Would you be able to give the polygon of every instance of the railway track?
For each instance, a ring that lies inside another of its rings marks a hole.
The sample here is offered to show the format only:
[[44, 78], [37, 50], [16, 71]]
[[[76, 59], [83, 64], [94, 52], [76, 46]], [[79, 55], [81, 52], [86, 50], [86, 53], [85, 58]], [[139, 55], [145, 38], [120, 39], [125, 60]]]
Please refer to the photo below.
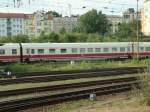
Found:
[[73, 71], [75, 72], [71, 73], [65, 73], [51, 74], [35, 76], [28, 77], [24, 77], [13, 79], [8, 79], [0, 80], [0, 85], [16, 84], [21, 83], [29, 83], [29, 82], [33, 83], [42, 82], [57, 81], [64, 80], [74, 79], [85, 78], [96, 77], [113, 76], [122, 75], [138, 73], [144, 72], [143, 71], [147, 68], [143, 67], [132, 67], [126, 68], [128, 67], [124, 68], [119, 69], [119, 68], [107, 70], [100, 70], [92, 71], [94, 70], [89, 71], [91, 70], [85, 71], [81, 71], [81, 73]]
[[131, 77], [116, 78], [110, 79], [106, 79], [95, 81], [80, 82], [76, 83], [67, 84], [55, 85], [40, 87], [36, 87], [23, 89], [11, 90], [4, 91], [0, 91], [0, 98], [2, 97], [6, 97], [20, 95], [28, 94], [33, 93], [45, 92], [50, 91], [62, 90], [67, 89], [82, 87], [85, 87], [97, 85], [112, 84], [117, 82], [118, 83], [124, 82], [135, 81], [137, 80], [137, 76], [129, 76]]
[[6, 112], [11, 111], [11, 112], [22, 109], [26, 109], [32, 107], [46, 105], [50, 105], [64, 101], [69, 100], [75, 100], [83, 98], [87, 98], [92, 93], [94, 93], [98, 95], [103, 95], [121, 92], [126, 91], [132, 89], [133, 85], [136, 86], [137, 86], [139, 82], [134, 80], [130, 81], [122, 82], [117, 82], [117, 81], [112, 84], [108, 84], [94, 85], [87, 87], [80, 87], [73, 89], [69, 89], [68, 91], [64, 91], [62, 90], [59, 92], [53, 93], [55, 94], [48, 95], [38, 96], [40, 97], [25, 98], [13, 100], [8, 101], [0, 102], [0, 112]]
[[99, 72], [110, 71], [114, 71], [119, 69], [120, 70], [125, 70], [129, 69], [127, 70], [136, 69], [146, 69], [146, 67], [123, 67], [119, 68], [106, 68], [98, 69], [94, 69], [90, 70], [92, 69], [88, 70], [78, 70], [64, 71], [58, 71], [44, 72], [33, 72], [27, 73], [29, 72], [25, 73], [18, 73], [20, 72], [13, 74], [16, 75], [18, 77], [22, 77], [37, 76], [52, 75], [57, 74], [55, 75], [61, 74], [65, 74], [80, 73], [95, 72]]

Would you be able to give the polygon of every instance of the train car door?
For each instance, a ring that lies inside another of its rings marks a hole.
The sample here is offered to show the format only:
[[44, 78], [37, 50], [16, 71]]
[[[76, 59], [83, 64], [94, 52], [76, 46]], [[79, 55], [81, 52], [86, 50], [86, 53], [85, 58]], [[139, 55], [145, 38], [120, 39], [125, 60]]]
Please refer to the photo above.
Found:
[[27, 54], [25, 58], [25, 61], [28, 61], [26, 62], [30, 61], [30, 55], [31, 49], [29, 48], [26, 49], [26, 54]]
[[133, 41], [133, 43], [128, 44], [127, 49], [128, 58], [134, 58], [136, 55], [136, 45]]

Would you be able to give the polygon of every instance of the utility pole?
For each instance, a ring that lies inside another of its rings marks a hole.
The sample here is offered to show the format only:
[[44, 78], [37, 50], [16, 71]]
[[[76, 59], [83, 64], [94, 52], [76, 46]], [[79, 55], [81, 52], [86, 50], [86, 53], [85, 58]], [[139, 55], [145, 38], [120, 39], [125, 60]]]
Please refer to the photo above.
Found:
[[138, 8], [138, 4], [139, 0], [137, 0], [137, 12], [136, 16], [137, 20], [136, 18], [137, 22], [137, 60], [139, 60], [139, 21]]

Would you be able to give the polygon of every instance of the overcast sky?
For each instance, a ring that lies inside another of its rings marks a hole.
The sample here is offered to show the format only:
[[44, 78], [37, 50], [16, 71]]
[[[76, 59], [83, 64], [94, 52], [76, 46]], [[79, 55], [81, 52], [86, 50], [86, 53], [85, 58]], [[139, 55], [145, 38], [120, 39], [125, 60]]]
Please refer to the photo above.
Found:
[[[14, 6], [13, 0], [0, 0], [0, 12], [9, 12], [7, 13], [13, 12], [30, 13], [34, 12], [38, 10], [44, 10], [46, 11], [50, 10], [54, 10], [64, 15], [65, 16], [70, 14], [82, 14], [92, 9], [96, 9], [100, 11], [101, 10], [106, 14], [113, 14], [117, 15], [122, 13], [122, 12], [128, 8], [136, 8], [136, 2], [138, 0], [30, 0], [30, 3], [28, 2], [29, 0], [22, 0], [18, 8], [17, 4]], [[142, 8], [143, 6], [143, 1], [145, 0], [139, 0], [139, 7]]]

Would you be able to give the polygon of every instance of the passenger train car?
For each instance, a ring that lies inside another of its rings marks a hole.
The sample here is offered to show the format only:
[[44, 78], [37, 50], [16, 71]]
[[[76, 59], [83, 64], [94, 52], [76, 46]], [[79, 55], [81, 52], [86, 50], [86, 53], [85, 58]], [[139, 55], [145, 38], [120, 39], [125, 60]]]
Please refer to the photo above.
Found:
[[[137, 43], [129, 42], [107, 42], [105, 43], [11, 43], [1, 44], [0, 47], [0, 61], [3, 62], [7, 62], [26, 61], [47, 60], [59, 61], [60, 60], [83, 60], [108, 59], [131, 58], [135, 57], [136, 54], [138, 50], [137, 49]], [[140, 42], [139, 45], [139, 54], [140, 58], [146, 58], [150, 57], [150, 42]]]

